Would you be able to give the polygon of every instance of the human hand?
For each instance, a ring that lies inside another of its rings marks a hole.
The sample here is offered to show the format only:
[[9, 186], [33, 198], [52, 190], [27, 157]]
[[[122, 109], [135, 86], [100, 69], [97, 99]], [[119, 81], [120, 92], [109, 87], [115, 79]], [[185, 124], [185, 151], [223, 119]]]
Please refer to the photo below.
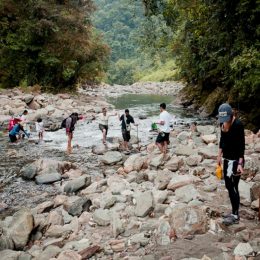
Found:
[[221, 166], [222, 162], [222, 158], [223, 157], [219, 156], [217, 158], [217, 164]]
[[237, 168], [237, 173], [239, 173], [243, 174], [244, 170], [243, 171], [243, 166], [239, 164]]

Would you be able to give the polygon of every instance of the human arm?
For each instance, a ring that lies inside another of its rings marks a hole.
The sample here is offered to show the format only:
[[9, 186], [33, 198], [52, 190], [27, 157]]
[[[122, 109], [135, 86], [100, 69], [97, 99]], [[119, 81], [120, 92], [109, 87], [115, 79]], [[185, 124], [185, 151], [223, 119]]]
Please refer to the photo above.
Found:
[[239, 159], [238, 163], [237, 172], [243, 173], [244, 169], [243, 170], [244, 164], [244, 157], [245, 145], [245, 141], [244, 128], [242, 124], [240, 124], [238, 130], [238, 136], [239, 148], [238, 146], [239, 154]]
[[220, 165], [222, 164], [222, 157], [223, 151], [222, 150], [223, 146], [223, 142], [222, 131], [221, 134], [219, 144], [218, 155], [217, 160], [217, 164]]

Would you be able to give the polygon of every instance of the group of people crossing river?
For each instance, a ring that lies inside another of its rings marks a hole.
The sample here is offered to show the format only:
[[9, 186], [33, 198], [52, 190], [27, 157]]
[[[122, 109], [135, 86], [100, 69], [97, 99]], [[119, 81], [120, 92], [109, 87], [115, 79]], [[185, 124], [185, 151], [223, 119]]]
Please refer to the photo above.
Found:
[[[225, 185], [228, 191], [232, 208], [231, 213], [223, 215], [223, 224], [230, 225], [239, 223], [239, 211], [240, 199], [238, 187], [245, 162], [244, 160], [245, 144], [244, 128], [243, 125], [232, 108], [228, 103], [223, 103], [218, 110], [218, 117], [221, 135], [220, 134], [219, 148], [217, 160], [217, 164], [223, 168], [223, 177], [225, 181]], [[118, 118], [121, 123], [121, 129], [123, 140], [123, 149], [127, 152], [129, 152], [129, 142], [131, 137], [130, 133], [131, 129], [131, 124], [138, 128], [138, 125], [130, 114], [129, 109], [125, 109], [124, 113], [121, 115], [118, 113], [108, 113], [107, 109], [103, 107], [102, 113], [95, 117], [102, 133], [102, 141], [104, 145], [106, 145], [109, 126], [109, 118], [113, 116], [118, 116]], [[153, 123], [151, 128], [158, 129], [158, 134], [155, 142], [161, 153], [166, 154], [169, 142], [170, 142], [169, 138], [171, 130], [171, 126], [173, 118], [171, 114], [167, 112], [165, 103], [160, 104], [160, 113], [159, 120]], [[9, 134], [10, 142], [16, 142], [21, 131], [25, 136], [29, 137], [29, 133], [26, 131], [25, 126], [27, 122], [26, 117], [29, 111], [25, 110], [19, 119], [11, 119], [14, 121], [9, 123]], [[68, 154], [72, 152], [72, 144], [73, 134], [77, 121], [84, 118], [77, 113], [73, 113], [65, 119], [64, 119], [61, 126], [66, 129], [66, 134], [68, 138], [67, 149]], [[38, 133], [39, 140], [43, 140], [43, 135], [44, 129], [42, 120], [39, 118], [36, 123], [36, 129]], [[196, 130], [196, 124], [192, 124], [191, 128], [192, 131]]]

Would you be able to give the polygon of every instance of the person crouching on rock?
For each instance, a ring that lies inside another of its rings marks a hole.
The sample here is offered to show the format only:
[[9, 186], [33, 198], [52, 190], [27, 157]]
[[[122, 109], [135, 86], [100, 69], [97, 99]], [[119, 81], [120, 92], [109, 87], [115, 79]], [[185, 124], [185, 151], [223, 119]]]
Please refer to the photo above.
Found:
[[75, 129], [75, 125], [80, 118], [78, 114], [79, 113], [72, 113], [66, 120], [66, 135], [68, 136], [67, 151], [69, 153], [73, 152], [72, 151], [72, 145], [71, 145], [73, 137], [73, 133]]
[[225, 103], [219, 107], [218, 112], [218, 117], [221, 128], [221, 135], [220, 139], [218, 157], [217, 161], [218, 165], [222, 165], [222, 157], [223, 159], [223, 169], [224, 175], [225, 185], [228, 191], [232, 207], [232, 213], [223, 215], [223, 224], [230, 225], [239, 223], [239, 213], [240, 197], [238, 188], [241, 174], [243, 173], [244, 161], [245, 142], [244, 129], [243, 125], [240, 120], [235, 117], [233, 113], [232, 109], [230, 105]]
[[10, 142], [14, 143], [17, 142], [18, 138], [17, 140], [17, 136], [19, 136], [19, 132], [21, 131], [25, 133], [24, 134], [29, 138], [29, 134], [24, 130], [23, 122], [21, 121], [17, 123], [12, 129], [9, 133]]
[[122, 121], [121, 125], [121, 129], [124, 142], [123, 141], [123, 146], [124, 150], [128, 151], [129, 153], [129, 149], [128, 144], [131, 137], [130, 135], [131, 125], [129, 124], [133, 123], [136, 127], [138, 124], [135, 124], [134, 119], [129, 113], [129, 110], [127, 109], [125, 109], [125, 114], [121, 115], [119, 118], [120, 121]]

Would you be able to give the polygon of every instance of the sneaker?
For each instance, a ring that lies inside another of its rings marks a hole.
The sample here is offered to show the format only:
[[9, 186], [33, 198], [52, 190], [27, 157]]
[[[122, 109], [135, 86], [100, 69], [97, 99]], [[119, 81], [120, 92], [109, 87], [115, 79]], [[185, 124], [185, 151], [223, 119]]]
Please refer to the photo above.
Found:
[[224, 218], [223, 222], [221, 222], [227, 226], [235, 224], [239, 224], [239, 218], [234, 215], [229, 216], [231, 217]]
[[238, 221], [240, 219], [239, 216], [235, 215], [231, 213], [223, 213], [222, 216], [223, 219], [233, 217], [231, 216], [235, 216], [236, 219], [237, 217]]

